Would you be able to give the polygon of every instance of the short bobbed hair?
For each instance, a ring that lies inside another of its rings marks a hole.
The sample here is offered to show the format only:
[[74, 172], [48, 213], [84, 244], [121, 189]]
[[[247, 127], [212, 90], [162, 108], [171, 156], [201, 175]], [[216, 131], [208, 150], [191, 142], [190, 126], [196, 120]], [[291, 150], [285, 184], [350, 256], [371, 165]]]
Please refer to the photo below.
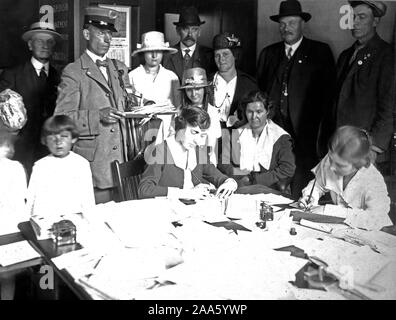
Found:
[[370, 136], [366, 130], [357, 127], [351, 126], [342, 126], [337, 129], [330, 140], [328, 145], [329, 151], [336, 154], [341, 158], [353, 164], [355, 168], [359, 169], [362, 167], [369, 167], [372, 162], [374, 161], [373, 156], [371, 149], [372, 144], [372, 140]]
[[76, 125], [72, 119], [66, 115], [56, 115], [47, 119], [44, 123], [41, 133], [41, 140], [43, 144], [44, 144], [46, 137], [50, 135], [58, 134], [63, 131], [69, 131], [71, 134], [73, 139], [79, 137], [79, 132]]
[[251, 103], [257, 102], [261, 102], [267, 112], [267, 119], [272, 119], [272, 118], [274, 114], [274, 107], [272, 101], [269, 100], [268, 94], [259, 90], [253, 90], [244, 96], [241, 101], [238, 107], [239, 109], [238, 115], [240, 115], [243, 121], [247, 123], [248, 122], [246, 114], [247, 105]]
[[178, 131], [186, 128], [188, 124], [193, 127], [198, 126], [201, 130], [205, 130], [209, 128], [211, 123], [210, 116], [206, 111], [199, 107], [191, 106], [181, 108], [180, 113], [175, 119], [175, 131], [178, 132]]

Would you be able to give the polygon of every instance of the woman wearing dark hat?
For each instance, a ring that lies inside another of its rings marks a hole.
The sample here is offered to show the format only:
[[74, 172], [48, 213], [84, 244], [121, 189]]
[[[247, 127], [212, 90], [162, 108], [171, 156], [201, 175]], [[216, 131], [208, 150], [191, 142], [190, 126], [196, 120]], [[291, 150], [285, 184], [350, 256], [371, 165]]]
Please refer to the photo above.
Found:
[[215, 106], [218, 110], [220, 120], [223, 127], [237, 127], [240, 125], [241, 115], [237, 115], [238, 105], [243, 95], [253, 90], [258, 90], [257, 84], [254, 78], [241, 71], [236, 68], [236, 64], [240, 61], [242, 53], [242, 48], [240, 39], [233, 34], [227, 32], [216, 35], [213, 40], [214, 56], [218, 71], [213, 75], [214, 93], [214, 102]]

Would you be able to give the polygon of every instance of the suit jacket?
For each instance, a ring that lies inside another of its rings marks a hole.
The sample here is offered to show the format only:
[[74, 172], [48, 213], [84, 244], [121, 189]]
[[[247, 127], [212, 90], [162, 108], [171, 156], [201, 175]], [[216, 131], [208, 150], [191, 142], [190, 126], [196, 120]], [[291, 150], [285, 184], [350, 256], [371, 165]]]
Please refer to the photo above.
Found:
[[[164, 159], [161, 163], [149, 164], [144, 173], [140, 182], [138, 190], [139, 194], [139, 198], [148, 198], [160, 196], [166, 196], [168, 193], [168, 187], [183, 188], [184, 176], [184, 171], [175, 165], [171, 152], [165, 140], [162, 143], [156, 146], [154, 154], [155, 159], [159, 160]], [[218, 187], [229, 178], [223, 174], [211, 163], [207, 161], [199, 162], [199, 148], [197, 148], [197, 166], [192, 171], [192, 181], [194, 185], [196, 185], [202, 182], [209, 182]], [[147, 162], [150, 163], [155, 161], [150, 157]]]
[[[324, 43], [308, 39], [304, 37], [300, 45], [293, 56], [293, 62], [288, 79], [288, 101], [291, 124], [294, 132], [290, 132], [295, 143], [295, 150], [297, 154], [303, 154], [308, 155], [312, 166], [318, 161], [317, 152], [317, 139], [319, 132], [320, 125], [324, 112], [331, 107], [331, 101], [334, 88], [335, 78], [335, 65], [332, 53], [328, 45]], [[279, 69], [282, 60], [286, 58], [284, 42], [278, 42], [267, 47], [262, 50], [259, 57], [257, 71], [258, 84], [261, 90], [267, 92], [275, 104], [279, 105], [281, 92], [280, 91], [282, 79], [282, 74]], [[277, 115], [272, 119], [282, 125]]]
[[338, 75], [337, 84], [338, 92], [337, 108], [336, 112], [337, 126], [350, 125], [361, 127], [369, 131], [372, 135], [374, 144], [384, 150], [388, 149], [393, 129], [393, 118], [392, 111], [394, 106], [393, 91], [394, 72], [393, 51], [391, 46], [376, 34], [367, 44], [365, 47], [358, 51], [356, 58], [349, 68], [348, 63], [354, 51], [354, 46], [353, 46], [342, 52], [338, 60], [337, 67]]
[[[87, 159], [90, 163], [93, 176], [94, 186], [102, 189], [114, 187], [111, 168], [111, 163], [115, 160], [122, 162], [126, 161], [127, 143], [125, 121], [120, 121], [114, 124], [105, 124], [100, 121], [99, 110], [107, 107], [111, 107], [121, 110], [125, 110], [125, 94], [120, 85], [119, 73], [112, 60], [109, 60], [109, 80], [111, 87], [93, 60], [89, 57], [87, 53], [83, 53], [80, 58], [65, 67], [61, 79], [55, 113], [68, 115], [75, 121], [80, 132], [80, 137], [73, 147], [73, 151]], [[117, 61], [118, 68], [123, 71], [123, 79], [125, 84], [130, 85], [126, 66], [122, 62]]]
[[23, 97], [23, 101], [27, 112], [27, 123], [21, 130], [18, 135], [18, 139], [15, 145], [15, 159], [23, 163], [29, 174], [34, 162], [48, 153], [47, 148], [41, 144], [40, 139], [41, 128], [45, 119], [52, 115], [54, 111], [57, 92], [57, 87], [59, 83], [59, 74], [51, 65], [46, 83], [42, 82], [36, 72], [30, 60], [22, 64], [10, 69], [6, 69], [0, 76], [0, 91], [9, 88], [17, 92]]
[[[213, 54], [213, 49], [197, 44], [194, 53], [191, 58], [192, 60], [192, 67], [200, 67], [206, 70], [207, 75], [213, 73], [216, 69]], [[174, 54], [167, 54], [164, 56], [162, 65], [166, 68], [176, 73], [181, 83], [184, 69], [183, 68], [183, 58], [180, 46], [180, 43], [179, 43], [172, 47], [178, 49], [178, 52]]]

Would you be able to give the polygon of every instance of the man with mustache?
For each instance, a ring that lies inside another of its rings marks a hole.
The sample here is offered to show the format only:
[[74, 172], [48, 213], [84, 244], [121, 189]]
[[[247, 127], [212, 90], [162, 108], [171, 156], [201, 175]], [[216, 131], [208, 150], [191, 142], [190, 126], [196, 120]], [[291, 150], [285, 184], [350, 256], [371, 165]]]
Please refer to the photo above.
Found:
[[168, 54], [164, 56], [163, 62], [163, 66], [177, 74], [181, 82], [183, 71], [191, 68], [200, 67], [205, 69], [207, 75], [214, 73], [216, 69], [213, 56], [213, 50], [197, 43], [201, 30], [201, 25], [205, 23], [205, 21], [201, 21], [196, 8], [191, 6], [192, 7], [183, 7], [180, 14], [178, 22], [173, 22], [176, 27], [176, 31], [180, 38], [180, 42], [172, 47], [179, 51], [175, 54]]
[[87, 49], [76, 61], [66, 66], [62, 74], [55, 114], [66, 114], [74, 120], [80, 133], [79, 140], [73, 145], [73, 151], [87, 159], [90, 163], [93, 176], [93, 181], [96, 203], [103, 203], [113, 200], [113, 191], [114, 185], [111, 168], [111, 164], [115, 159], [123, 163], [127, 158], [127, 143], [124, 112], [125, 108], [126, 92], [121, 86], [129, 86], [128, 69], [121, 61], [110, 59], [106, 56], [112, 39], [112, 33], [117, 31], [114, 27], [117, 15], [115, 10], [92, 6], [85, 9], [83, 36], [87, 44]]
[[7, 88], [16, 91], [22, 96], [27, 112], [27, 123], [18, 134], [15, 144], [15, 150], [14, 159], [19, 161], [23, 164], [28, 176], [30, 176], [34, 162], [44, 156], [48, 154], [47, 148], [40, 143], [40, 133], [42, 125], [45, 119], [53, 114], [57, 95], [57, 87], [59, 83], [59, 75], [57, 71], [50, 63], [55, 45], [61, 38], [60, 34], [56, 32], [53, 23], [37, 22], [31, 25], [30, 29], [23, 34], [22, 38], [27, 44], [32, 56], [29, 60], [15, 67], [5, 70], [0, 77], [0, 92]]
[[292, 196], [299, 197], [302, 189], [313, 177], [310, 171], [319, 161], [318, 135], [324, 111], [330, 108], [335, 78], [335, 65], [332, 53], [328, 45], [324, 43], [306, 38], [303, 34], [304, 24], [311, 18], [310, 14], [302, 11], [300, 3], [296, 0], [289, 0], [280, 2], [279, 14], [271, 16], [270, 19], [279, 23], [279, 29], [282, 41], [271, 45], [262, 50], [259, 57], [257, 71], [257, 77], [259, 88], [263, 91], [268, 93], [270, 98], [275, 104], [275, 113], [274, 121], [290, 134], [294, 141], [294, 151], [296, 158], [296, 172], [291, 184]]
[[385, 153], [389, 146], [393, 129], [392, 111], [394, 104], [393, 93], [394, 83], [393, 54], [391, 45], [380, 38], [376, 31], [381, 17], [385, 15], [387, 7], [382, 1], [349, 1], [353, 9], [353, 24], [352, 35], [356, 40], [352, 46], [341, 53], [337, 65], [337, 83], [335, 119], [337, 127], [345, 125], [351, 125], [363, 128], [369, 132], [373, 138], [372, 150], [377, 157], [377, 164], [381, 168], [388, 159], [389, 155]]

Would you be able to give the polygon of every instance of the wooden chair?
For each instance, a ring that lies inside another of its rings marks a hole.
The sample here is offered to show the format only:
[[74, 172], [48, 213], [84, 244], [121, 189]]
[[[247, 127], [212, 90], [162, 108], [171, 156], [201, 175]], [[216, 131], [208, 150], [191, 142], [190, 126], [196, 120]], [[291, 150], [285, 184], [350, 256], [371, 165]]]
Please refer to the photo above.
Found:
[[134, 200], [138, 199], [138, 187], [141, 177], [146, 165], [143, 155], [141, 155], [136, 158], [127, 162], [121, 163], [116, 160], [112, 163], [113, 177], [116, 188], [118, 201]]

